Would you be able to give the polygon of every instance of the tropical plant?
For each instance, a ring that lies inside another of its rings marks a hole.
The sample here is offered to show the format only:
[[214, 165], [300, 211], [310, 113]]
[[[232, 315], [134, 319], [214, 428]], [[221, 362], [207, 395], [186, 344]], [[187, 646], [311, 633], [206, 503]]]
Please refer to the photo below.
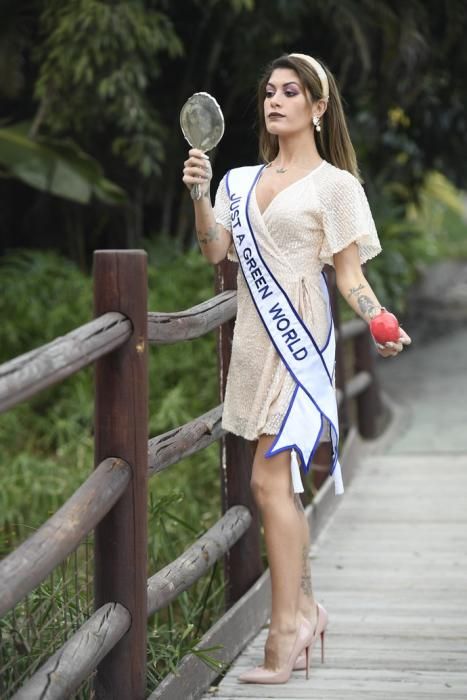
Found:
[[117, 185], [104, 177], [100, 164], [94, 159], [84, 153], [72, 142], [47, 138], [31, 139], [29, 135], [30, 125], [26, 123], [0, 129], [0, 165], [3, 169], [2, 175], [14, 177], [31, 186], [48, 193], [83, 204], [89, 203], [93, 195], [103, 202], [111, 204], [121, 204], [125, 202], [125, 192]]

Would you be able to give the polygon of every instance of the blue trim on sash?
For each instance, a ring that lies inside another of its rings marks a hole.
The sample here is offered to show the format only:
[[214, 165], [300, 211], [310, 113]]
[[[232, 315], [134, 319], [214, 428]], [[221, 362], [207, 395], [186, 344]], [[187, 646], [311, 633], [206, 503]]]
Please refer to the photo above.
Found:
[[[303, 388], [304, 387], [297, 382], [287, 410], [280, 427], [278, 434], [276, 435], [272, 445], [265, 454], [266, 458], [279, 453], [293, 449], [300, 455], [302, 465], [306, 474], [310, 469], [314, 454], [320, 441], [321, 436], [323, 429], [323, 416], [330, 424], [331, 422], [317, 406], [321, 416], [321, 426], [314, 445], [311, 451], [309, 460], [306, 462], [302, 451], [296, 443], [286, 445], [277, 450], [272, 453], [275, 444], [279, 441], [295, 400], [299, 388]], [[313, 403], [316, 405], [312, 398]]]
[[[251, 223], [248, 211], [251, 195], [262, 172], [266, 166], [263, 166], [258, 172], [249, 191], [246, 199], [245, 212], [247, 221], [258, 256], [264, 266], [275, 281], [277, 286], [284, 295], [289, 303], [292, 312], [301, 325], [305, 333], [312, 343], [320, 357], [324, 368], [331, 384], [332, 384], [332, 380], [325, 362], [322, 356], [322, 353], [318, 347], [315, 340], [311, 334], [293, 305], [288, 295], [272, 273], [261, 254], [260, 250], [259, 250]], [[227, 172], [227, 178], [228, 178], [231, 171]]]

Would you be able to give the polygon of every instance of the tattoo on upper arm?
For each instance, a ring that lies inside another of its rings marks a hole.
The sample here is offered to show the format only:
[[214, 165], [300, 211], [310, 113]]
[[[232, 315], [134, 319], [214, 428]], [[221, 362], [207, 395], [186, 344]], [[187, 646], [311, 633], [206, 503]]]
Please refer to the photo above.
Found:
[[356, 294], [365, 288], [366, 285], [361, 284], [357, 287], [353, 287], [349, 290], [348, 297], [349, 298]]
[[206, 245], [214, 241], [219, 240], [219, 233], [218, 226], [216, 225], [213, 227], [208, 228], [207, 232], [205, 233], [198, 231], [197, 232], [198, 239], [201, 244]]

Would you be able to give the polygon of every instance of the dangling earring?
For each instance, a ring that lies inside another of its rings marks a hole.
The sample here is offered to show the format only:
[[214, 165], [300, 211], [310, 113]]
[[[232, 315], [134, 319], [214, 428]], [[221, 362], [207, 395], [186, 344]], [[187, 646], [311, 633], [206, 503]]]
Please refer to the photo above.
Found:
[[321, 130], [320, 121], [320, 117], [315, 115], [312, 120], [314, 125], [317, 132], [320, 132]]

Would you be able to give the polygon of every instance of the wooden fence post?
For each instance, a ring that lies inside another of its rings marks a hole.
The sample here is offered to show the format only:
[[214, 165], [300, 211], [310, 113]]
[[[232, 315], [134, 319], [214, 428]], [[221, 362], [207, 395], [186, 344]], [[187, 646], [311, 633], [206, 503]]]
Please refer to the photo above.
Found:
[[95, 530], [95, 610], [108, 602], [120, 602], [130, 613], [132, 622], [129, 631], [99, 665], [94, 683], [95, 697], [99, 700], [143, 700], [146, 696], [147, 564], [148, 388], [147, 353], [147, 271], [146, 252], [138, 250], [118, 251], [95, 251], [94, 260], [94, 301], [96, 317], [108, 311], [119, 311], [131, 319], [134, 333], [123, 346], [97, 361], [95, 373], [95, 466], [108, 457], [118, 457], [127, 461], [132, 469], [132, 480], [120, 499]]
[[[253, 452], [252, 446], [245, 440], [230, 433], [220, 441], [220, 475], [223, 513], [233, 505], [245, 505], [252, 515], [252, 523], [247, 531], [225, 556], [224, 563], [226, 582], [226, 606], [229, 607], [241, 597], [259, 577], [263, 570], [260, 546], [260, 518], [251, 492], [250, 483]], [[227, 373], [230, 360], [234, 320], [220, 326], [218, 334], [219, 382], [220, 400], [224, 400]], [[217, 266], [216, 275], [216, 293], [236, 288], [237, 266], [230, 262], [226, 261]]]
[[381, 412], [381, 406], [379, 390], [375, 369], [375, 351], [369, 330], [361, 333], [355, 338], [355, 372], [365, 371], [371, 374], [372, 380], [368, 387], [358, 395], [356, 400], [357, 404], [358, 426], [360, 434], [363, 438], [371, 439], [376, 437], [379, 433], [378, 426], [378, 422]]
[[349, 410], [346, 387], [344, 343], [340, 332], [341, 326], [339, 306], [339, 295], [336, 282], [336, 277], [334, 268], [327, 268], [326, 272], [335, 329], [338, 333], [338, 337], [336, 345], [336, 386], [342, 393], [342, 399], [339, 408], [339, 423], [341, 435], [345, 435], [348, 431], [350, 422], [349, 419]]

